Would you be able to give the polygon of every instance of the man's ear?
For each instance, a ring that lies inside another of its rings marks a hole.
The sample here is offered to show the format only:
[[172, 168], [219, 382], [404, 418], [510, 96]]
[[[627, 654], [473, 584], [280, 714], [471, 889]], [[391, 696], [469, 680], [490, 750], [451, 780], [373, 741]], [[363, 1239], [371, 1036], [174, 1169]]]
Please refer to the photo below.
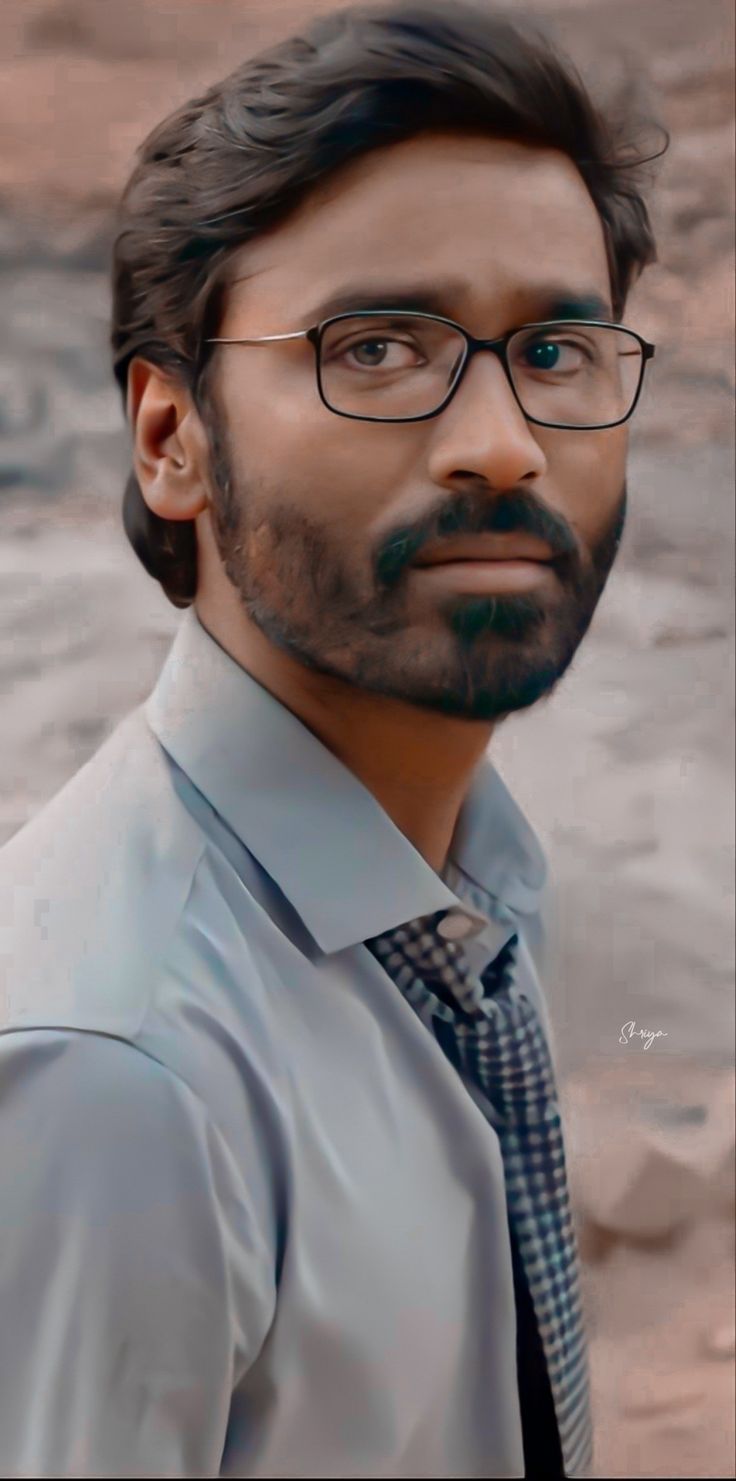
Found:
[[127, 421], [134, 433], [135, 429], [141, 397], [150, 373], [158, 369], [153, 364], [140, 356], [134, 356], [129, 363], [127, 377], [126, 408]]
[[192, 520], [208, 506], [208, 491], [203, 464], [203, 445], [198, 415], [187, 388], [173, 376], [140, 357], [135, 357], [128, 368], [127, 409], [133, 432], [133, 467], [145, 502], [156, 515], [166, 520]]

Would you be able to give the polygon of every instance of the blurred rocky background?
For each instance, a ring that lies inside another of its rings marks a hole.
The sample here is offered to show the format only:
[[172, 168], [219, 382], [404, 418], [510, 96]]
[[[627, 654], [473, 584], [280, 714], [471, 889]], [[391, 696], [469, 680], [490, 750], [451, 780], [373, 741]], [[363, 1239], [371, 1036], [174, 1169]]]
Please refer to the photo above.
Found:
[[[650, 168], [649, 202], [660, 250], [629, 302], [625, 320], [658, 346], [631, 433], [628, 524], [621, 554], [586, 641], [559, 691], [537, 710], [510, 720], [493, 741], [493, 758], [541, 836], [552, 864], [545, 979], [554, 1019], [590, 1322], [599, 1477], [734, 1476], [733, 861], [733, 725], [734, 39], [730, 0], [534, 0], [525, 6], [573, 56], [597, 97], [622, 99], [631, 116], [653, 113], [671, 133], [670, 151]], [[0, 842], [14, 834], [96, 749], [120, 718], [150, 691], [180, 618], [139, 566], [123, 535], [119, 510], [131, 443], [111, 373], [107, 341], [112, 207], [144, 135], [171, 108], [332, 0], [124, 0], [4, 0], [0, 10], [0, 667], [3, 695]], [[663, 142], [654, 130], [644, 137], [650, 153]]]

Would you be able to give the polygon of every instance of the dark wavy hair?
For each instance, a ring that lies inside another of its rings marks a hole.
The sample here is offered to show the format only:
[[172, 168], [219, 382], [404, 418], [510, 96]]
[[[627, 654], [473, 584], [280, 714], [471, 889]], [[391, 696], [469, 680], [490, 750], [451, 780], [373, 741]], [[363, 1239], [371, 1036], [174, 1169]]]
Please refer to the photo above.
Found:
[[[632, 154], [631, 122], [625, 105], [617, 119], [595, 107], [574, 65], [530, 19], [468, 0], [417, 0], [413, 3], [359, 5], [322, 15], [289, 39], [255, 56], [162, 120], [137, 149], [135, 164], [117, 207], [112, 263], [112, 348], [114, 373], [126, 408], [128, 366], [137, 354], [181, 379], [208, 427], [208, 370], [213, 350], [203, 342], [217, 332], [233, 254], [252, 238], [285, 219], [317, 184], [355, 157], [427, 130], [472, 131], [557, 149], [570, 156], [584, 179], [603, 225], [615, 317], [621, 318], [630, 289], [646, 265], [659, 260], [647, 208], [633, 176], [638, 167], [666, 152], [669, 138], [655, 155]], [[133, 472], [124, 491], [123, 521], [128, 540], [175, 607], [192, 604], [197, 586], [196, 523], [161, 519], [146, 504]]]

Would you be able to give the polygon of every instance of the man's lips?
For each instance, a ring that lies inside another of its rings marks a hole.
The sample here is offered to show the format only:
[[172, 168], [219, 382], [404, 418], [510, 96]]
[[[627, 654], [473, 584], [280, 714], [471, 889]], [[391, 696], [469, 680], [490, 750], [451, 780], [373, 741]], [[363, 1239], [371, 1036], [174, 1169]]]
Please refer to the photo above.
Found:
[[523, 559], [465, 559], [429, 562], [415, 568], [411, 574], [412, 579], [426, 590], [436, 589], [479, 594], [485, 592], [494, 593], [531, 591], [540, 588], [554, 588], [559, 582], [553, 565], [550, 561]]

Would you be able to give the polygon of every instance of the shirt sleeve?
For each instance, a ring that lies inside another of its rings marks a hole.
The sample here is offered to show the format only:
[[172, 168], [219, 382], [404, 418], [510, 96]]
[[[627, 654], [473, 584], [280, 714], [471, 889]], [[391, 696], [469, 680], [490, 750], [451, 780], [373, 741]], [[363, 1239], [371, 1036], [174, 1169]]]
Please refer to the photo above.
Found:
[[200, 1100], [178, 1076], [127, 1042], [96, 1033], [37, 1028], [0, 1036], [0, 1474], [7, 1477], [171, 1477], [219, 1475], [233, 1387], [258, 1353], [272, 1320], [275, 1303], [273, 1261], [255, 1221], [242, 1178], [229, 1147]]

